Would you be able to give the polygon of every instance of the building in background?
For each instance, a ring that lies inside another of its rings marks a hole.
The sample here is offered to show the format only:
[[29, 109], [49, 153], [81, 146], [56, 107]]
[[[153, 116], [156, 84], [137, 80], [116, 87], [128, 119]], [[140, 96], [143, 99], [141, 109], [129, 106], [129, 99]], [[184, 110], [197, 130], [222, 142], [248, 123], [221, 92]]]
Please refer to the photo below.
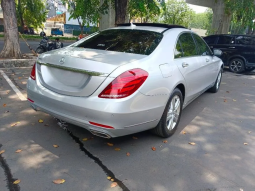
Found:
[[[44, 30], [47, 36], [51, 34], [51, 29], [54, 28], [59, 28], [64, 31], [64, 35], [67, 36], [73, 36], [73, 35], [77, 36], [80, 34], [80, 30], [81, 30], [77, 19], [70, 19], [70, 13], [68, 10], [68, 6], [67, 4], [63, 4], [61, 0], [47, 0], [46, 4], [46, 8], [48, 12], [46, 23], [44, 23]], [[83, 29], [84, 33], [91, 33], [93, 27], [97, 27], [91, 24], [90, 27], [84, 27]]]

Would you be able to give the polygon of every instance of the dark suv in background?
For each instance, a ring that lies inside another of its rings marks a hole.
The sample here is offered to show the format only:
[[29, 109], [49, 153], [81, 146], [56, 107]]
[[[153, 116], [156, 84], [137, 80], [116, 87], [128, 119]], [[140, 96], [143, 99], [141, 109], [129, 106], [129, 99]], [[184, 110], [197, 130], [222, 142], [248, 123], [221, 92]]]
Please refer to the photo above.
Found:
[[251, 71], [255, 69], [255, 36], [243, 35], [213, 35], [205, 37], [204, 38], [204, 39], [210, 47], [210, 48], [214, 48], [222, 50], [223, 52], [222, 56], [220, 57], [223, 61], [225, 65], [225, 66], [229, 66], [230, 71], [237, 73], [240, 73], [246, 71]]

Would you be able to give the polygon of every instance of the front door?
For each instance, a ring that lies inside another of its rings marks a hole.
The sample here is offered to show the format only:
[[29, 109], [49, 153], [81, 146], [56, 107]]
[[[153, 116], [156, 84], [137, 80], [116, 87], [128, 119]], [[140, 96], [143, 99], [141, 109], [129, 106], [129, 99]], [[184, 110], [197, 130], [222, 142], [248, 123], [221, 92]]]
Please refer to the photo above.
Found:
[[241, 35], [236, 37], [236, 47], [238, 51], [239, 54], [246, 59], [247, 63], [246, 64], [247, 67], [254, 67], [255, 65], [255, 37], [249, 36], [243, 36]]
[[189, 34], [188, 32], [186, 33], [181, 34], [178, 40], [175, 51], [175, 63], [176, 63], [186, 82], [186, 99], [184, 104], [188, 103], [196, 97], [198, 96], [198, 95], [204, 87], [204, 83], [203, 74], [199, 71], [201, 66], [200, 65], [199, 57], [197, 55], [196, 46], [190, 32]]
[[211, 50], [205, 42], [197, 35], [193, 33], [194, 34], [192, 34], [195, 40], [197, 47], [197, 55], [199, 56], [200, 70], [202, 77], [204, 80], [204, 84], [205, 88], [207, 88], [214, 83], [218, 74], [218, 67], [217, 63], [213, 58], [213, 54]]

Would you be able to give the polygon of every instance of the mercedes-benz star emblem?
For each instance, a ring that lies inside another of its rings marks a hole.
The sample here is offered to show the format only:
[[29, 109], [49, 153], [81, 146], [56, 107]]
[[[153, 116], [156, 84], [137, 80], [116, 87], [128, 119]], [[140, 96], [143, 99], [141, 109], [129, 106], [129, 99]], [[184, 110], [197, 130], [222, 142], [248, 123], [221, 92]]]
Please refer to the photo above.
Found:
[[65, 60], [65, 58], [63, 56], [60, 61], [59, 60], [60, 64], [64, 64]]

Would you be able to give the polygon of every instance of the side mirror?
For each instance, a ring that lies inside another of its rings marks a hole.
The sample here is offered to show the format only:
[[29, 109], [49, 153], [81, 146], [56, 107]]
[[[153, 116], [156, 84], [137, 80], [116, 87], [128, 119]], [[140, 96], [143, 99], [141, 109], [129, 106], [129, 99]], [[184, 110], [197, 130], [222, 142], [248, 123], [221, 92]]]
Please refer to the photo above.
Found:
[[215, 56], [220, 56], [224, 53], [219, 49], [213, 49], [213, 52]]

